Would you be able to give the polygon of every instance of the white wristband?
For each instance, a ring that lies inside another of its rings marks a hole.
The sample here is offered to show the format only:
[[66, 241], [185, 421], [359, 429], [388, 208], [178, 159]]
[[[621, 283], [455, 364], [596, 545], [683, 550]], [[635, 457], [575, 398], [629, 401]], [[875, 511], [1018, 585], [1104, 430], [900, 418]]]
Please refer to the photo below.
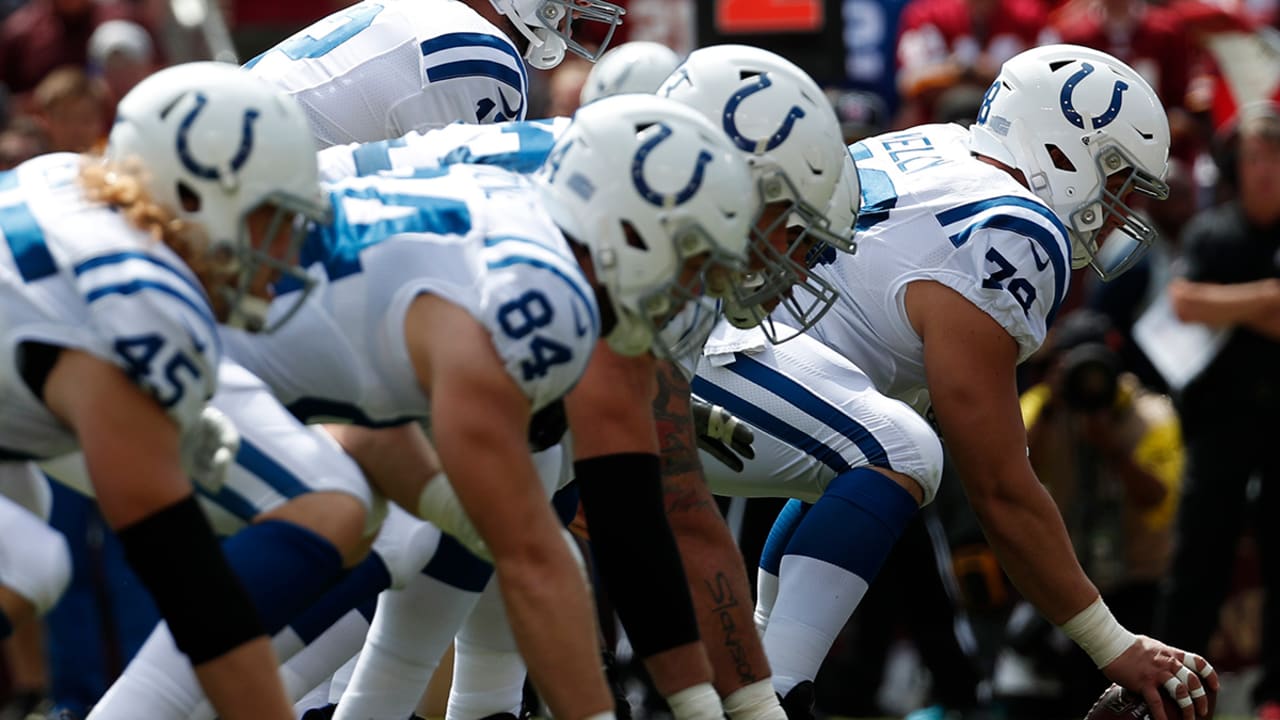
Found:
[[1136, 636], [1120, 625], [1099, 596], [1094, 602], [1061, 626], [1061, 630], [1090, 656], [1098, 668], [1102, 668], [1111, 663], [1136, 641]]
[[674, 693], [665, 698], [670, 708], [674, 720], [724, 720], [724, 711], [719, 697], [710, 683], [701, 683]]
[[442, 473], [437, 473], [425, 486], [418, 498], [417, 517], [433, 524], [442, 531], [452, 536], [460, 542], [470, 551], [483, 560], [492, 562], [492, 555], [467, 515], [446, 476]]
[[785, 720], [786, 716], [779, 702], [770, 678], [766, 678], [740, 688], [723, 699], [724, 712], [730, 720]]

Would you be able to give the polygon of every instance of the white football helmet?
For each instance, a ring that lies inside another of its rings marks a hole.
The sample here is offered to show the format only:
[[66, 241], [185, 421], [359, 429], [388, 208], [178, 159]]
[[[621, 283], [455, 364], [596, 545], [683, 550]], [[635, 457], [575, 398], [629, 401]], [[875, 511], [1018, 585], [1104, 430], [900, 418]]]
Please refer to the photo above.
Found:
[[[861, 187], [856, 165], [851, 153], [845, 150], [843, 167], [826, 213], [830, 232], [835, 236], [848, 239], [839, 249], [850, 254], [856, 253], [857, 242], [854, 234], [862, 203]], [[806, 265], [813, 267], [822, 262], [834, 260], [834, 256], [837, 246], [824, 244], [814, 247]]]
[[580, 92], [580, 104], [584, 105], [606, 96], [628, 93], [654, 93], [679, 64], [679, 58], [673, 50], [659, 43], [644, 41], [634, 41], [622, 44], [610, 50], [601, 57], [592, 68]]
[[[725, 303], [726, 317], [738, 327], [757, 327], [772, 305], [783, 299], [792, 332], [784, 337], [769, 323], [762, 323], [766, 334], [773, 342], [781, 342], [814, 325], [839, 297], [833, 285], [809, 274], [806, 267], [791, 257], [800, 248], [817, 243], [814, 256], [821, 255], [826, 245], [851, 252], [851, 235], [833, 231], [827, 212], [848, 155], [834, 110], [817, 84], [800, 68], [770, 51], [742, 45], [721, 45], [696, 50], [667, 79], [657, 94], [686, 103], [720, 126], [747, 160], [762, 204], [785, 203], [785, 209], [769, 227], [753, 227], [751, 271], [736, 294]], [[789, 230], [791, 242], [785, 253], [774, 248], [769, 239], [783, 222]]]
[[[610, 97], [580, 108], [534, 177], [548, 212], [568, 237], [589, 249], [597, 282], [607, 289], [616, 322], [605, 338], [619, 354], [636, 355], [652, 350], [671, 358], [672, 352], [658, 332], [686, 304], [703, 294], [725, 297], [746, 267], [749, 229], [758, 209], [749, 169], [724, 134], [687, 106], [650, 95], [629, 94]], [[700, 265], [685, 262], [701, 256]]]
[[[312, 284], [296, 260], [305, 232], [295, 226], [288, 252], [280, 259], [268, 252], [278, 231], [298, 215], [319, 222], [327, 222], [331, 211], [319, 185], [316, 151], [305, 116], [294, 100], [236, 66], [214, 62], [194, 62], [163, 69], [142, 81], [121, 100], [104, 155], [113, 162], [140, 162], [149, 196], [184, 222], [197, 224], [207, 237], [206, 255], [213, 270], [233, 277], [235, 285], [208, 289], [222, 294], [231, 310], [226, 325], [270, 332], [293, 313], [285, 313], [271, 328], [264, 327], [268, 301], [249, 295], [250, 282], [264, 264], [303, 284], [293, 310], [303, 301]], [[263, 205], [276, 206], [276, 214], [265, 237], [254, 246], [246, 225], [246, 216]]]
[[[625, 9], [619, 5], [605, 0], [489, 0], [495, 9], [505, 15], [529, 42], [524, 56], [532, 67], [545, 70], [556, 67], [563, 59], [566, 49], [594, 63], [605, 51], [617, 27], [621, 24]], [[599, 47], [594, 52], [573, 39], [573, 23], [582, 21], [606, 24], [605, 36]]]
[[[1022, 171], [1032, 191], [1045, 201], [1068, 229], [1073, 245], [1072, 264], [1076, 269], [1090, 264], [1104, 281], [1128, 270], [1154, 240], [1157, 232], [1124, 202], [1132, 189], [1159, 200], [1168, 196], [1165, 174], [1171, 137], [1166, 116], [1158, 96], [1141, 76], [1117, 58], [1093, 49], [1061, 44], [1030, 49], [1008, 60], [986, 94], [971, 132], [970, 150]], [[1108, 179], [1122, 173], [1124, 183], [1108, 188]]]

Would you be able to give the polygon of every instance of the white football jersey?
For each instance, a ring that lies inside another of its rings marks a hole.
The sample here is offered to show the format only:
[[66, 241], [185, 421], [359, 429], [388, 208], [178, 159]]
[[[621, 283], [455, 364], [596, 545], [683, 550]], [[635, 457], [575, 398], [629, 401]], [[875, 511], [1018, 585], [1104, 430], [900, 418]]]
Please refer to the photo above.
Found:
[[252, 73], [267, 80], [298, 100], [305, 110], [319, 146], [376, 141], [400, 136], [410, 131], [442, 127], [454, 122], [481, 123], [525, 119], [528, 86], [527, 70], [518, 51], [505, 34], [459, 0], [364, 0], [314, 23], [244, 65]]
[[515, 121], [481, 125], [456, 123], [443, 128], [421, 132], [411, 132], [393, 139], [368, 143], [353, 143], [324, 149], [318, 153], [321, 181], [334, 182], [348, 177], [369, 175], [388, 170], [408, 170], [460, 163], [494, 165], [519, 173], [531, 173], [539, 167], [570, 123], [570, 117], [558, 117], [531, 121]]
[[0, 323], [4, 352], [0, 365], [0, 453], [7, 458], [48, 458], [75, 450], [75, 436], [50, 413], [23, 377], [24, 343], [39, 343], [80, 350], [119, 366], [184, 428], [195, 422], [214, 389], [219, 353], [216, 323], [206, 296], [196, 277], [168, 247], [129, 225], [121, 213], [86, 201], [76, 180], [81, 162], [79, 155], [65, 153], [42, 156], [0, 175]]
[[[280, 400], [304, 421], [345, 421], [376, 426], [429, 417], [429, 406], [412, 367], [405, 341], [404, 320], [411, 301], [420, 294], [433, 293], [463, 308], [487, 329], [509, 372], [537, 410], [564, 395], [577, 381], [600, 333], [600, 320], [594, 294], [561, 233], [538, 203], [535, 188], [521, 176], [490, 166], [458, 165], [403, 174], [359, 177], [329, 186], [336, 221], [310, 230], [301, 258], [318, 285], [299, 311], [275, 333], [255, 336], [232, 330], [223, 330], [228, 354], [266, 382]], [[283, 287], [275, 310], [283, 310], [293, 302]]]
[[857, 226], [858, 251], [855, 255], [834, 254], [832, 261], [813, 270], [836, 285], [842, 298], [813, 329], [813, 334], [867, 372], [880, 391], [924, 409], [927, 402], [922, 343], [910, 325], [904, 303], [906, 285], [915, 280], [935, 280], [956, 291], [997, 321], [1018, 342], [1020, 363], [1038, 349], [1066, 293], [1070, 274], [1070, 245], [1065, 227], [1047, 205], [1005, 172], [970, 156], [967, 130], [957, 125], [928, 125], [866, 139], [849, 147], [857, 164], [863, 203]]

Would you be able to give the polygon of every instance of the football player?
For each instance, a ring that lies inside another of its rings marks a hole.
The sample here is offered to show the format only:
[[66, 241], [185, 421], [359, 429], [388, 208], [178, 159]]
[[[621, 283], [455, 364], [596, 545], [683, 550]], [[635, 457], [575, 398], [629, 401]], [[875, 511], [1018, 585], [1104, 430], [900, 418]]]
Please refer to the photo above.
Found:
[[[9, 345], [0, 436], [8, 460], [42, 460], [81, 450], [90, 486], [107, 521], [117, 530], [129, 561], [173, 628], [176, 645], [195, 665], [198, 679], [223, 717], [291, 717], [255, 607], [257, 598], [240, 584], [251, 584], [259, 569], [247, 556], [219, 549], [185, 476], [209, 465], [201, 448], [206, 402], [217, 388], [221, 351], [216, 328], [219, 322], [254, 328], [274, 277], [301, 273], [293, 264], [300, 238], [288, 231], [294, 218], [326, 219], [308, 142], [296, 140], [307, 124], [296, 104], [236, 68], [204, 62], [170, 68], [144, 81], [121, 101], [119, 121], [103, 159], [56, 153], [34, 160], [0, 177], [0, 231], [4, 236], [5, 336]], [[255, 535], [273, 549], [331, 555], [335, 576], [341, 569], [338, 554], [356, 541], [366, 518], [360, 503], [325, 495], [310, 506], [326, 514], [296, 513], [297, 504], [269, 518]], [[132, 141], [146, 125], [164, 122], [163, 114], [173, 119], [173, 140], [138, 156]], [[191, 184], [176, 182], [189, 172], [200, 178]], [[249, 126], [271, 143], [255, 143]], [[158, 178], [174, 181], [162, 187], [150, 183]]]
[[[1127, 631], [1117, 623], [1076, 561], [1060, 516], [1028, 464], [1014, 381], [1015, 366], [1037, 350], [1064, 297], [1071, 269], [1092, 266], [1104, 281], [1126, 270], [1154, 239], [1155, 231], [1128, 205], [1132, 192], [1162, 200], [1169, 138], [1166, 116], [1152, 89], [1132, 69], [1105, 53], [1058, 44], [1030, 50], [1008, 61], [985, 96], [972, 131], [955, 125], [928, 125], [870, 138], [848, 148], [858, 166], [862, 195], [857, 257], [838, 256], [813, 271], [839, 290], [843, 300], [814, 326], [810, 334], [864, 371], [877, 388], [935, 417], [973, 505], [1005, 570], [1026, 597], [1084, 649], [1109, 678], [1143, 694], [1151, 708], [1160, 708], [1160, 691], [1178, 701], [1187, 720], [1206, 709], [1205, 690], [1217, 691], [1218, 677], [1204, 659]], [[823, 513], [789, 514], [775, 528], [776, 548], [785, 548], [776, 580], [762, 567], [762, 614], [768, 612], [765, 640], [780, 694], [812, 679], [822, 658], [812, 648], [828, 647], [869, 581], [855, 567], [830, 564], [826, 549], [862, 532], [856, 526], [901, 518], [892, 506], [832, 504]], [[707, 350], [744, 376], [760, 359], [730, 332]], [[708, 391], [710, 398], [740, 416], [752, 417], [753, 399]], [[877, 565], [892, 543], [877, 542], [850, 549], [864, 564]], [[756, 417], [757, 439], [764, 433], [787, 439], [774, 418]], [[776, 396], [785, 384], [763, 388]]]
[[490, 0], [406, 0], [363, 0], [312, 24], [245, 64], [246, 68], [293, 96], [305, 109], [319, 146], [378, 141], [457, 122], [484, 123], [524, 119], [527, 111], [528, 79], [524, 62], [513, 41], [480, 12], [514, 30], [517, 38], [528, 44], [524, 58], [541, 70], [557, 66], [567, 49], [594, 60], [605, 47], [591, 51], [573, 39], [573, 24], [605, 26], [606, 42], [621, 21], [622, 7], [602, 0]]

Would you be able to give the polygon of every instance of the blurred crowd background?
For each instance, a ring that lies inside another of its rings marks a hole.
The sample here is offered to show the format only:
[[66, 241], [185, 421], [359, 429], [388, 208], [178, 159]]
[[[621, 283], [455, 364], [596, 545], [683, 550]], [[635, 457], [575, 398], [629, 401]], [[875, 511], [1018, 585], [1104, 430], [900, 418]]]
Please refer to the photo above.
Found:
[[[971, 122], [1002, 62], [1029, 46], [1062, 41], [1095, 47], [1124, 59], [1150, 81], [1167, 107], [1174, 140], [1170, 200], [1145, 208], [1163, 236], [1137, 268], [1107, 286], [1080, 270], [1050, 339], [1021, 375], [1030, 458], [1066, 517], [1082, 562], [1124, 624], [1207, 656], [1232, 678], [1241, 714], [1261, 720], [1280, 720], [1280, 453], [1280, 310], [1258, 298], [1275, 297], [1280, 270], [1280, 0], [620, 0], [629, 12], [614, 42], [657, 41], [683, 54], [696, 47], [733, 41], [764, 46], [795, 60], [825, 86], [849, 141], [924, 122]], [[904, 539], [828, 659], [818, 683], [820, 715], [1078, 719], [1106, 684], [1081, 652], [1021, 601], [984, 542], [955, 478]], [[128, 0], [0, 0], [0, 171], [46, 151], [89, 151], [103, 143], [117, 100], [145, 75], [167, 64], [209, 57], [241, 63], [347, 3], [334, 0]], [[53, 522], [72, 542], [76, 571], [72, 587], [42, 626], [7, 640], [0, 675], [0, 720], [59, 707], [83, 714], [119, 672], [155, 622], [154, 610], [91, 504], [57, 487]], [[590, 66], [573, 55], [552, 72], [531, 71], [530, 118], [572, 113]], [[766, 532], [782, 501], [724, 502], [752, 572]], [[636, 715], [660, 715], [634, 680]], [[1234, 290], [1235, 305], [1211, 302]]]

